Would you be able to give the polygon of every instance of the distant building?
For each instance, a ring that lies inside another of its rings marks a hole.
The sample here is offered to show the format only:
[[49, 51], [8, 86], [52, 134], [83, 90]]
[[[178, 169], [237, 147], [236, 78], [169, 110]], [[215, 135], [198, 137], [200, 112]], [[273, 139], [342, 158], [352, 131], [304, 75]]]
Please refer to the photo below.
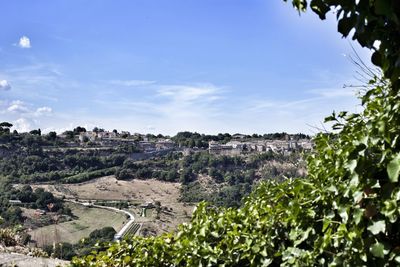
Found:
[[139, 141], [139, 145], [138, 143], [139, 148], [143, 150], [146, 153], [148, 153], [156, 151], [156, 146], [154, 142], [143, 141]]
[[236, 134], [232, 135], [232, 138], [237, 139], [242, 139], [246, 137], [246, 135], [240, 134]]
[[92, 142], [96, 141], [97, 134], [94, 132], [88, 131], [86, 132], [81, 132], [79, 135], [79, 140], [80, 142], [84, 142], [86, 138], [88, 138], [86, 139]]
[[236, 145], [235, 149], [232, 144], [220, 144], [214, 141], [210, 141], [209, 144], [209, 149], [208, 149], [210, 154], [223, 155], [238, 155], [242, 152], [242, 148], [237, 147]]
[[22, 201], [18, 200], [9, 200], [9, 203], [13, 205], [18, 205], [22, 204]]
[[164, 139], [166, 140], [161, 140], [159, 141], [155, 144], [156, 150], [160, 150], [171, 149], [175, 147], [175, 143], [169, 139]]

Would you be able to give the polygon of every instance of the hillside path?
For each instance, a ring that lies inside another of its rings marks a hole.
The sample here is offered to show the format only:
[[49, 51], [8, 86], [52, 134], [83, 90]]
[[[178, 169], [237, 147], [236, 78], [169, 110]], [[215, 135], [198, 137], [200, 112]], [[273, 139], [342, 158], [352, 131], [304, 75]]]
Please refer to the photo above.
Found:
[[90, 207], [105, 209], [120, 213], [123, 213], [129, 216], [129, 220], [117, 233], [114, 237], [114, 240], [118, 240], [122, 238], [123, 237], [125, 233], [129, 228], [135, 221], [134, 215], [131, 212], [112, 207], [98, 205], [92, 204], [88, 202], [80, 202], [78, 198], [77, 202], [76, 200], [66, 200], [66, 201], [85, 206]]

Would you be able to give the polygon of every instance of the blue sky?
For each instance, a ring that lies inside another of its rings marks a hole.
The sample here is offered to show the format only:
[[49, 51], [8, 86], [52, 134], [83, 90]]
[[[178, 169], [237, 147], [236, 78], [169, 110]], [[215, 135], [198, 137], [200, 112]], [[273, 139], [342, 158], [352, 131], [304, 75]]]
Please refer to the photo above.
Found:
[[[343, 84], [360, 84], [354, 79], [355, 68], [344, 55], [351, 54], [350, 42], [337, 33], [335, 20], [320, 21], [316, 15], [310, 12], [300, 15], [289, 4], [279, 0], [118, 0], [18, 0], [0, 2], [0, 120], [13, 122], [16, 130], [23, 131], [39, 128], [46, 132], [52, 130], [61, 131], [80, 125], [91, 129], [95, 126], [111, 129], [170, 134], [185, 130], [212, 133], [224, 132], [261, 133], [282, 131], [312, 133], [333, 110], [360, 110], [353, 89], [343, 88]], [[364, 61], [369, 62], [369, 53], [352, 43]]]

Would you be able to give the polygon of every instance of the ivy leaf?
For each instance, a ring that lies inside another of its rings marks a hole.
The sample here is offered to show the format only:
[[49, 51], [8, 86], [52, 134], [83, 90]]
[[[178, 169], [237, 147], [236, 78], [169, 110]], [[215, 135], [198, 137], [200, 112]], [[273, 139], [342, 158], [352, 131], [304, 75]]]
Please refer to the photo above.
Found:
[[206, 228], [204, 227], [202, 227], [199, 232], [199, 235], [203, 237], [207, 236], [206, 235]]
[[377, 51], [375, 51], [372, 55], [371, 60], [373, 64], [377, 66], [381, 66], [382, 62], [381, 61], [381, 54]]
[[321, 20], [324, 20], [326, 17], [326, 13], [330, 11], [330, 9], [328, 5], [321, 0], [312, 0], [310, 4], [311, 9], [316, 13], [318, 14]]
[[376, 235], [381, 232], [384, 233], [386, 229], [386, 225], [384, 220], [380, 220], [382, 221], [377, 221], [375, 222], [367, 228], [372, 234]]
[[338, 31], [343, 34], [343, 36], [347, 37], [352, 28], [354, 27], [356, 23], [356, 19], [355, 16], [350, 16], [352, 17], [345, 17], [339, 20], [338, 25]]
[[390, 181], [394, 183], [399, 181], [398, 180], [400, 172], [400, 154], [397, 154], [389, 163], [387, 166], [387, 171], [389, 178]]
[[383, 244], [378, 242], [371, 246], [370, 251], [371, 252], [373, 256], [380, 258], [384, 258], [384, 246]]
[[347, 165], [347, 167], [352, 174], [357, 166], [357, 160], [350, 160]]
[[339, 214], [345, 224], [348, 220], [348, 213], [346, 208], [342, 207], [339, 210]]
[[375, 0], [375, 12], [379, 15], [384, 15], [389, 17], [392, 11], [390, 3], [390, 1], [384, 0]]

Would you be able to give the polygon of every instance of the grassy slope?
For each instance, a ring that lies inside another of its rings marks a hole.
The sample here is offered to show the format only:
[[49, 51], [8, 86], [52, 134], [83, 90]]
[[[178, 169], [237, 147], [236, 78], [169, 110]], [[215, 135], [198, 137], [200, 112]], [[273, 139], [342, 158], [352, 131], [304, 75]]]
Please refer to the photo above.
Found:
[[[79, 219], [68, 222], [61, 223], [56, 227], [52, 225], [47, 226], [31, 231], [32, 238], [38, 242], [38, 245], [50, 245], [54, 242], [62, 242], [77, 243], [80, 239], [89, 235], [93, 230], [102, 228], [107, 226], [111, 226], [118, 231], [126, 220], [124, 215], [101, 209], [84, 207], [80, 205], [70, 203], [66, 205], [72, 209], [73, 214], [77, 216]], [[57, 228], [57, 237], [55, 231]]]

